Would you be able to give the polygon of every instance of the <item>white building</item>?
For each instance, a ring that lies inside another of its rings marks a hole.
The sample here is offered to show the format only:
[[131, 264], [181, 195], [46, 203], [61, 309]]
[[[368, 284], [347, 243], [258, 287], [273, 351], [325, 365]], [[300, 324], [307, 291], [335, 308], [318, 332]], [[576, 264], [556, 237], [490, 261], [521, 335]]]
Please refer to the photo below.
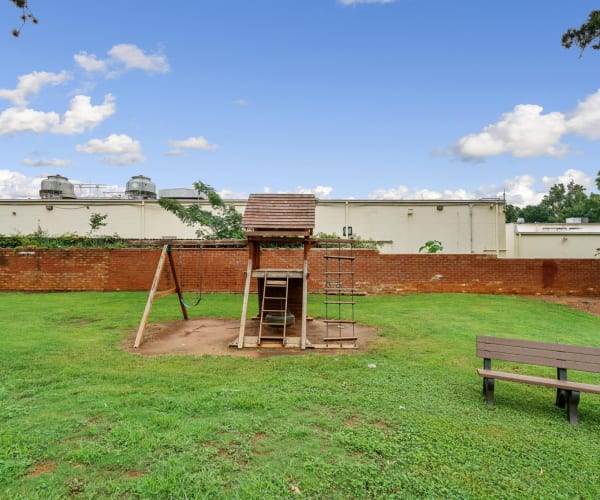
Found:
[[[353, 237], [381, 242], [381, 251], [385, 253], [418, 253], [420, 247], [430, 240], [439, 240], [443, 246], [443, 253], [483, 253], [505, 257], [506, 249], [504, 199], [462, 200], [319, 200], [317, 204], [315, 233], [334, 234], [341, 237], [350, 232]], [[30, 234], [40, 230], [51, 236], [72, 233], [87, 235], [90, 231], [90, 218], [92, 214], [106, 215], [106, 226], [95, 231], [93, 235], [115, 235], [129, 239], [192, 239], [196, 237], [195, 229], [184, 224], [174, 215], [160, 207], [156, 199], [121, 199], [105, 198], [47, 199], [0, 199], [0, 235]], [[242, 213], [247, 200], [225, 200]], [[181, 199], [182, 204], [198, 203], [208, 210], [209, 204], [203, 200]]]
[[556, 223], [528, 223], [506, 224], [507, 257], [514, 258], [597, 258], [596, 254], [600, 246], [600, 223], [569, 222], [564, 224]]

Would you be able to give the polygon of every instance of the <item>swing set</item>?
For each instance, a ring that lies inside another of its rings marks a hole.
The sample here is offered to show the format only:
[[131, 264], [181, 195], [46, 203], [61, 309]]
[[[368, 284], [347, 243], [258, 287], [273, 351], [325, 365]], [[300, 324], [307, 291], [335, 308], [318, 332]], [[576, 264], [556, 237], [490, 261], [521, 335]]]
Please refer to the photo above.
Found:
[[[165, 244], [162, 249], [142, 318], [137, 333], [134, 345], [135, 349], [139, 347], [142, 341], [144, 332], [147, 322], [154, 300], [160, 298], [175, 294], [177, 294], [184, 320], [188, 320], [188, 309], [198, 306], [202, 299], [202, 273], [203, 257], [202, 246], [194, 245], [193, 247], [187, 246], [182, 246], [176, 247], [179, 260], [179, 271], [177, 271], [173, 257], [173, 247], [169, 244]], [[200, 249], [198, 264], [198, 273], [194, 273], [197, 277], [197, 281], [195, 289], [189, 289], [190, 283], [186, 283], [186, 276], [190, 273], [184, 273], [185, 265], [185, 250], [196, 250]], [[158, 291], [159, 282], [167, 263], [175, 287], [166, 290]], [[191, 300], [187, 300], [184, 296], [184, 289], [195, 295]]]

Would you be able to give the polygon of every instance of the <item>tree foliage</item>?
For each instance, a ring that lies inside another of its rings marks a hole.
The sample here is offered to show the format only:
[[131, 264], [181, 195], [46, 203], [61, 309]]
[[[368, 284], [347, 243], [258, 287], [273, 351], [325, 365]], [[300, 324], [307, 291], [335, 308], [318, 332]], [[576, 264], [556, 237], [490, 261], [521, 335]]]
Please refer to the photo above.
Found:
[[[588, 196], [583, 186], [571, 180], [567, 185], [561, 183], [553, 185], [538, 205], [529, 205], [522, 208], [507, 204], [506, 211], [506, 223], [513, 223], [520, 219], [530, 223], [536, 222], [541, 223], [549, 222], [564, 223], [567, 218], [578, 217], [587, 218], [589, 222], [600, 222], [600, 195], [593, 193]], [[600, 185], [600, 171], [595, 183]]]
[[201, 194], [205, 195], [212, 210], [204, 210], [199, 203], [185, 206], [175, 199], [162, 198], [158, 201], [161, 207], [177, 216], [182, 222], [191, 227], [200, 226], [196, 231], [198, 238], [207, 240], [230, 239], [240, 239], [244, 237], [243, 231], [241, 227], [242, 215], [232, 206], [227, 206], [212, 186], [199, 181], [194, 183], [194, 188]]
[[15, 37], [19, 37], [22, 29], [28, 20], [34, 24], [38, 24], [39, 20], [35, 17], [29, 7], [28, 0], [10, 0], [15, 6], [21, 10], [21, 14], [20, 18], [21, 20], [21, 26], [12, 30], [12, 35]]
[[600, 10], [595, 10], [590, 12], [587, 21], [577, 29], [568, 29], [562, 36], [562, 45], [567, 48], [570, 48], [574, 45], [580, 48], [582, 53], [589, 46], [593, 49], [597, 50], [600, 49]]

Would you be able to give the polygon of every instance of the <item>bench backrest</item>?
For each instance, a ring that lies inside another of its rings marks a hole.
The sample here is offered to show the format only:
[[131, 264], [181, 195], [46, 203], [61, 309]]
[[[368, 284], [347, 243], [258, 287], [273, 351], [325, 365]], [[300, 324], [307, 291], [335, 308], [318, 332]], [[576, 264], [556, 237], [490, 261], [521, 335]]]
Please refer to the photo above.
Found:
[[600, 373], [600, 348], [577, 346], [555, 343], [547, 343], [525, 340], [484, 336], [477, 336], [477, 356], [494, 360], [510, 361], [537, 365]]

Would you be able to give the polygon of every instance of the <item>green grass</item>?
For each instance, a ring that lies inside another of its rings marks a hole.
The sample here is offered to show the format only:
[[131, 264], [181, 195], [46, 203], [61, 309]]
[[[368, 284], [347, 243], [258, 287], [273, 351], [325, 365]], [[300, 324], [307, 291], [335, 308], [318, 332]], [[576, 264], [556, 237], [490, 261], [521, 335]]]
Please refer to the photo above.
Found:
[[[481, 381], [475, 371], [482, 363], [475, 355], [475, 335], [488, 334], [600, 346], [600, 318], [559, 305], [516, 297], [442, 294], [361, 297], [356, 311], [360, 321], [378, 327], [381, 333], [367, 353], [355, 354], [282, 356], [266, 359], [167, 356], [148, 358], [122, 351], [121, 343], [139, 323], [146, 299], [145, 293], [96, 293], [30, 294], [0, 294], [0, 498], [293, 498], [409, 498], [413, 497], [506, 498], [600, 498], [600, 397], [583, 393], [580, 405], [580, 426], [569, 426], [563, 411], [555, 407], [551, 389], [497, 382], [496, 407], [488, 408], [481, 393]], [[242, 301], [239, 295], [206, 295], [191, 316], [239, 317]], [[149, 322], [180, 319], [180, 312], [173, 296], [155, 302]], [[310, 314], [323, 315], [322, 297], [310, 296]], [[573, 372], [573, 379], [600, 384], [600, 376]]]

